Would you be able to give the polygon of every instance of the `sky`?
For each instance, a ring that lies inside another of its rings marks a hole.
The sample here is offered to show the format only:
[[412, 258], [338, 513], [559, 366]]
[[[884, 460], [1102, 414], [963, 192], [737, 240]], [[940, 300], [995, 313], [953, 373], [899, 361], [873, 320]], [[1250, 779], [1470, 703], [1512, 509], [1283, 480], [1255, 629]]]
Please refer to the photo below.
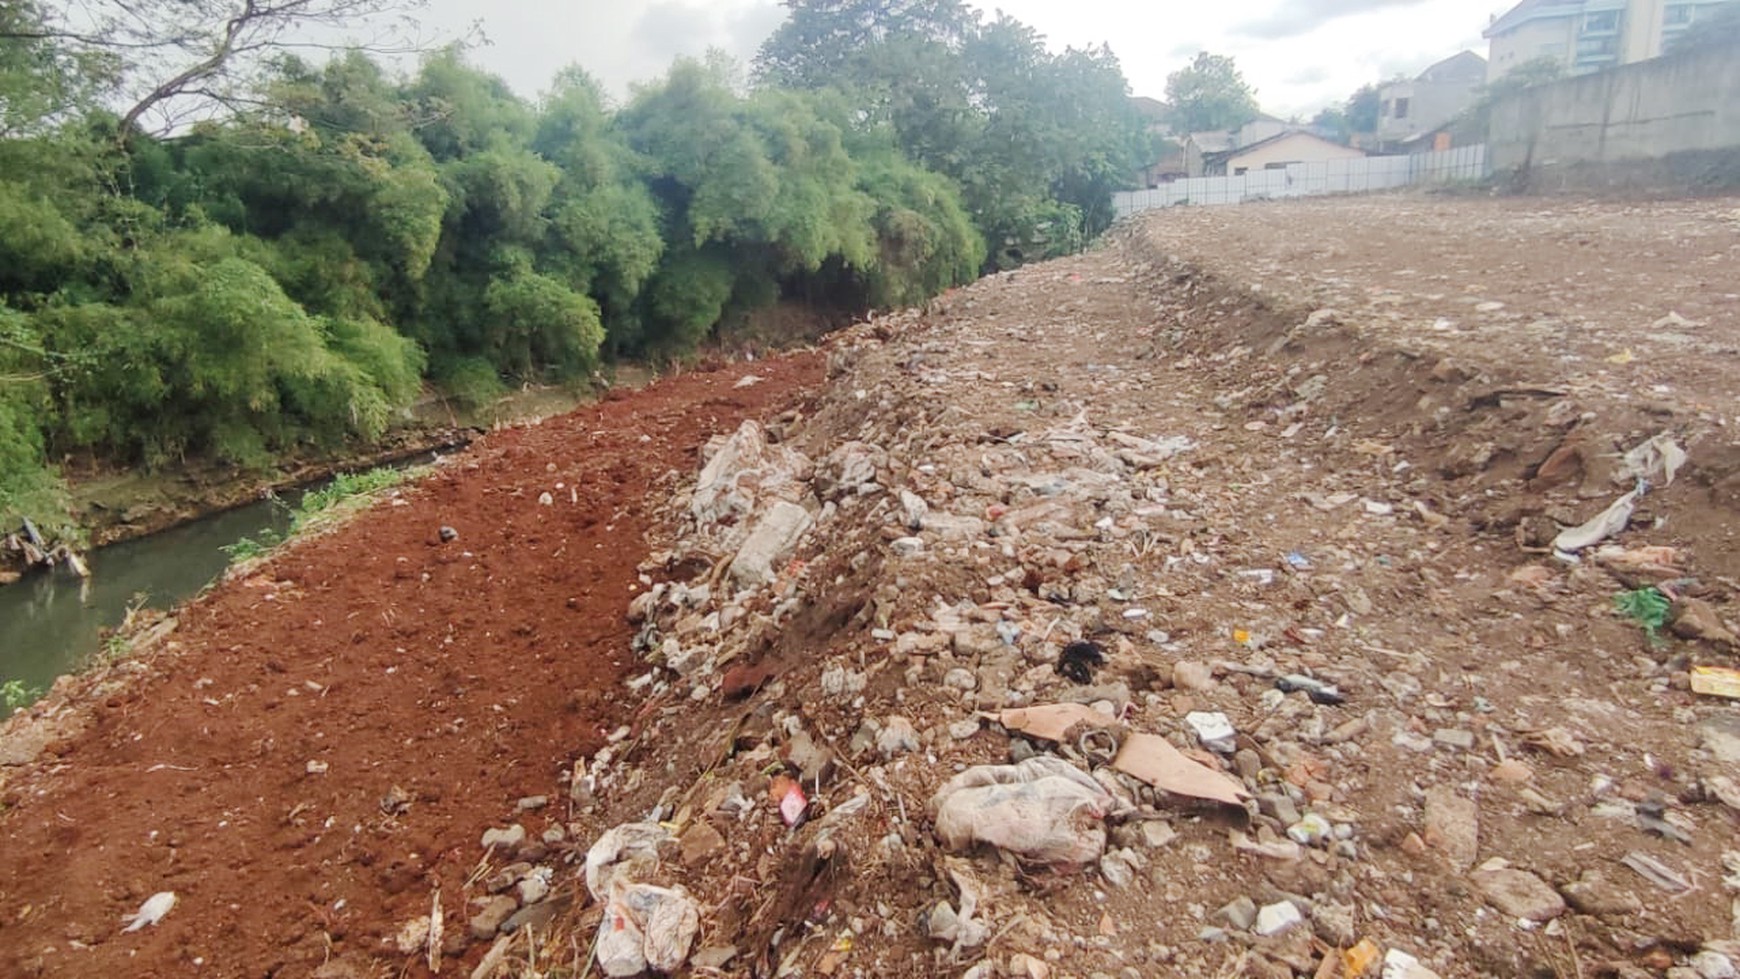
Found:
[[[1480, 35], [1489, 18], [1510, 6], [1500, 0], [1249, 0], [1229, 6], [1171, 0], [1003, 0], [980, 7], [989, 18], [997, 8], [1037, 29], [1054, 49], [1109, 43], [1120, 59], [1135, 94], [1163, 98], [1166, 76], [1186, 64], [1200, 49], [1233, 56], [1267, 112], [1287, 118], [1342, 101], [1360, 85], [1418, 71], [1465, 48], [1487, 53]], [[655, 80], [678, 55], [699, 55], [714, 45], [748, 63], [763, 39], [783, 20], [784, 8], [770, 0], [432, 0], [422, 16], [427, 29], [454, 36], [476, 21], [490, 42], [471, 57], [527, 97], [537, 97], [560, 67], [577, 62], [621, 99], [635, 82]]]

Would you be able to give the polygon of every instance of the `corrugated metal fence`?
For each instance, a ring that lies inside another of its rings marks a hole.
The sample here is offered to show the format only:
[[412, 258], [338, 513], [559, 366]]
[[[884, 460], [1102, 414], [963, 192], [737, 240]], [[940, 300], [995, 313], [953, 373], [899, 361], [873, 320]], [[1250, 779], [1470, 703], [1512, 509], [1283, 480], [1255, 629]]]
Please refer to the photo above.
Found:
[[1488, 175], [1486, 146], [1482, 144], [1443, 151], [1410, 155], [1382, 156], [1289, 165], [1283, 169], [1252, 171], [1238, 176], [1183, 179], [1150, 190], [1116, 193], [1113, 202], [1119, 219], [1143, 211], [1180, 205], [1238, 204], [1247, 201], [1334, 194], [1365, 193], [1407, 186], [1481, 179]]

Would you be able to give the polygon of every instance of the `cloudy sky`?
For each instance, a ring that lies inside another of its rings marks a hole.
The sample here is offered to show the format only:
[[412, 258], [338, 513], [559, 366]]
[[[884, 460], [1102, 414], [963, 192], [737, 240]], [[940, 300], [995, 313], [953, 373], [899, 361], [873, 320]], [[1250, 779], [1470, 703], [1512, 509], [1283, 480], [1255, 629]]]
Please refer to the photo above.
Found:
[[[1250, 0], [1228, 6], [1165, 0], [1003, 0], [982, 6], [988, 15], [997, 8], [1037, 28], [1054, 48], [1109, 42], [1122, 62], [1135, 94], [1162, 97], [1166, 77], [1202, 49], [1235, 57], [1266, 110], [1279, 115], [1305, 114], [1343, 98], [1363, 83], [1417, 70], [1468, 47], [1486, 53], [1480, 33], [1490, 17], [1510, 6], [1503, 0]], [[428, 27], [453, 33], [478, 20], [491, 43], [475, 52], [473, 58], [527, 96], [536, 96], [560, 66], [578, 62], [621, 97], [631, 83], [655, 78], [680, 54], [699, 54], [716, 45], [746, 61], [783, 18], [783, 7], [768, 0], [430, 0]]]

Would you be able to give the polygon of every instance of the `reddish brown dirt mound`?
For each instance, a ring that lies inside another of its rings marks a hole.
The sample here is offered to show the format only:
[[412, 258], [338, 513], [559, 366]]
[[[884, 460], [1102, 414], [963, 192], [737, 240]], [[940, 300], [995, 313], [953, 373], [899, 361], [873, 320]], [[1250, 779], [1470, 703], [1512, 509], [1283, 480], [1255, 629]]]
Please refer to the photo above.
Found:
[[[495, 433], [435, 474], [342, 530], [311, 540], [185, 608], [167, 651], [99, 705], [86, 733], [54, 744], [30, 766], [0, 772], [0, 976], [306, 976], [345, 947], [375, 948], [381, 936], [428, 909], [435, 886], [457, 896], [476, 859], [475, 840], [522, 797], [549, 792], [555, 772], [624, 719], [625, 706], [610, 695], [633, 660], [623, 601], [635, 587], [656, 483], [697, 468], [698, 449], [710, 435], [782, 409], [821, 381], [820, 359], [802, 356], [679, 377], [535, 427]], [[151, 894], [168, 890], [180, 899], [157, 927], [122, 935], [119, 924]], [[440, 543], [442, 525], [457, 529], [457, 541]], [[764, 382], [737, 387], [752, 372]]]

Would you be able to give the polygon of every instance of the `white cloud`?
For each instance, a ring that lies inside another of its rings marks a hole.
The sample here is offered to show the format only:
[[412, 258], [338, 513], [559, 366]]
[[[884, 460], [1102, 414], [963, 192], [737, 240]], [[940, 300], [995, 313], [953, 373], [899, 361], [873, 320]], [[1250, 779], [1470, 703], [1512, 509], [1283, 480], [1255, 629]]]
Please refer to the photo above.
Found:
[[[1202, 50], [1234, 56], [1267, 110], [1278, 115], [1306, 114], [1345, 97], [1362, 84], [1417, 70], [1468, 47], [1485, 54], [1480, 32], [1505, 0], [1489, 0], [1491, 10], [1459, 0], [1272, 0], [1241, 6], [1234, 15], [1206, 4], [1131, 3], [1126, 0], [999, 0], [991, 5], [1035, 27], [1054, 47], [1111, 44], [1138, 95], [1163, 96], [1166, 77]], [[577, 62], [621, 97], [633, 82], [654, 79], [679, 55], [697, 56], [716, 46], [747, 63], [785, 14], [776, 0], [583, 0], [563, 6], [535, 0], [433, 0], [426, 16], [431, 28], [457, 34], [478, 19], [493, 43], [472, 55], [481, 66], [503, 76], [518, 92], [535, 97], [560, 67]]]

